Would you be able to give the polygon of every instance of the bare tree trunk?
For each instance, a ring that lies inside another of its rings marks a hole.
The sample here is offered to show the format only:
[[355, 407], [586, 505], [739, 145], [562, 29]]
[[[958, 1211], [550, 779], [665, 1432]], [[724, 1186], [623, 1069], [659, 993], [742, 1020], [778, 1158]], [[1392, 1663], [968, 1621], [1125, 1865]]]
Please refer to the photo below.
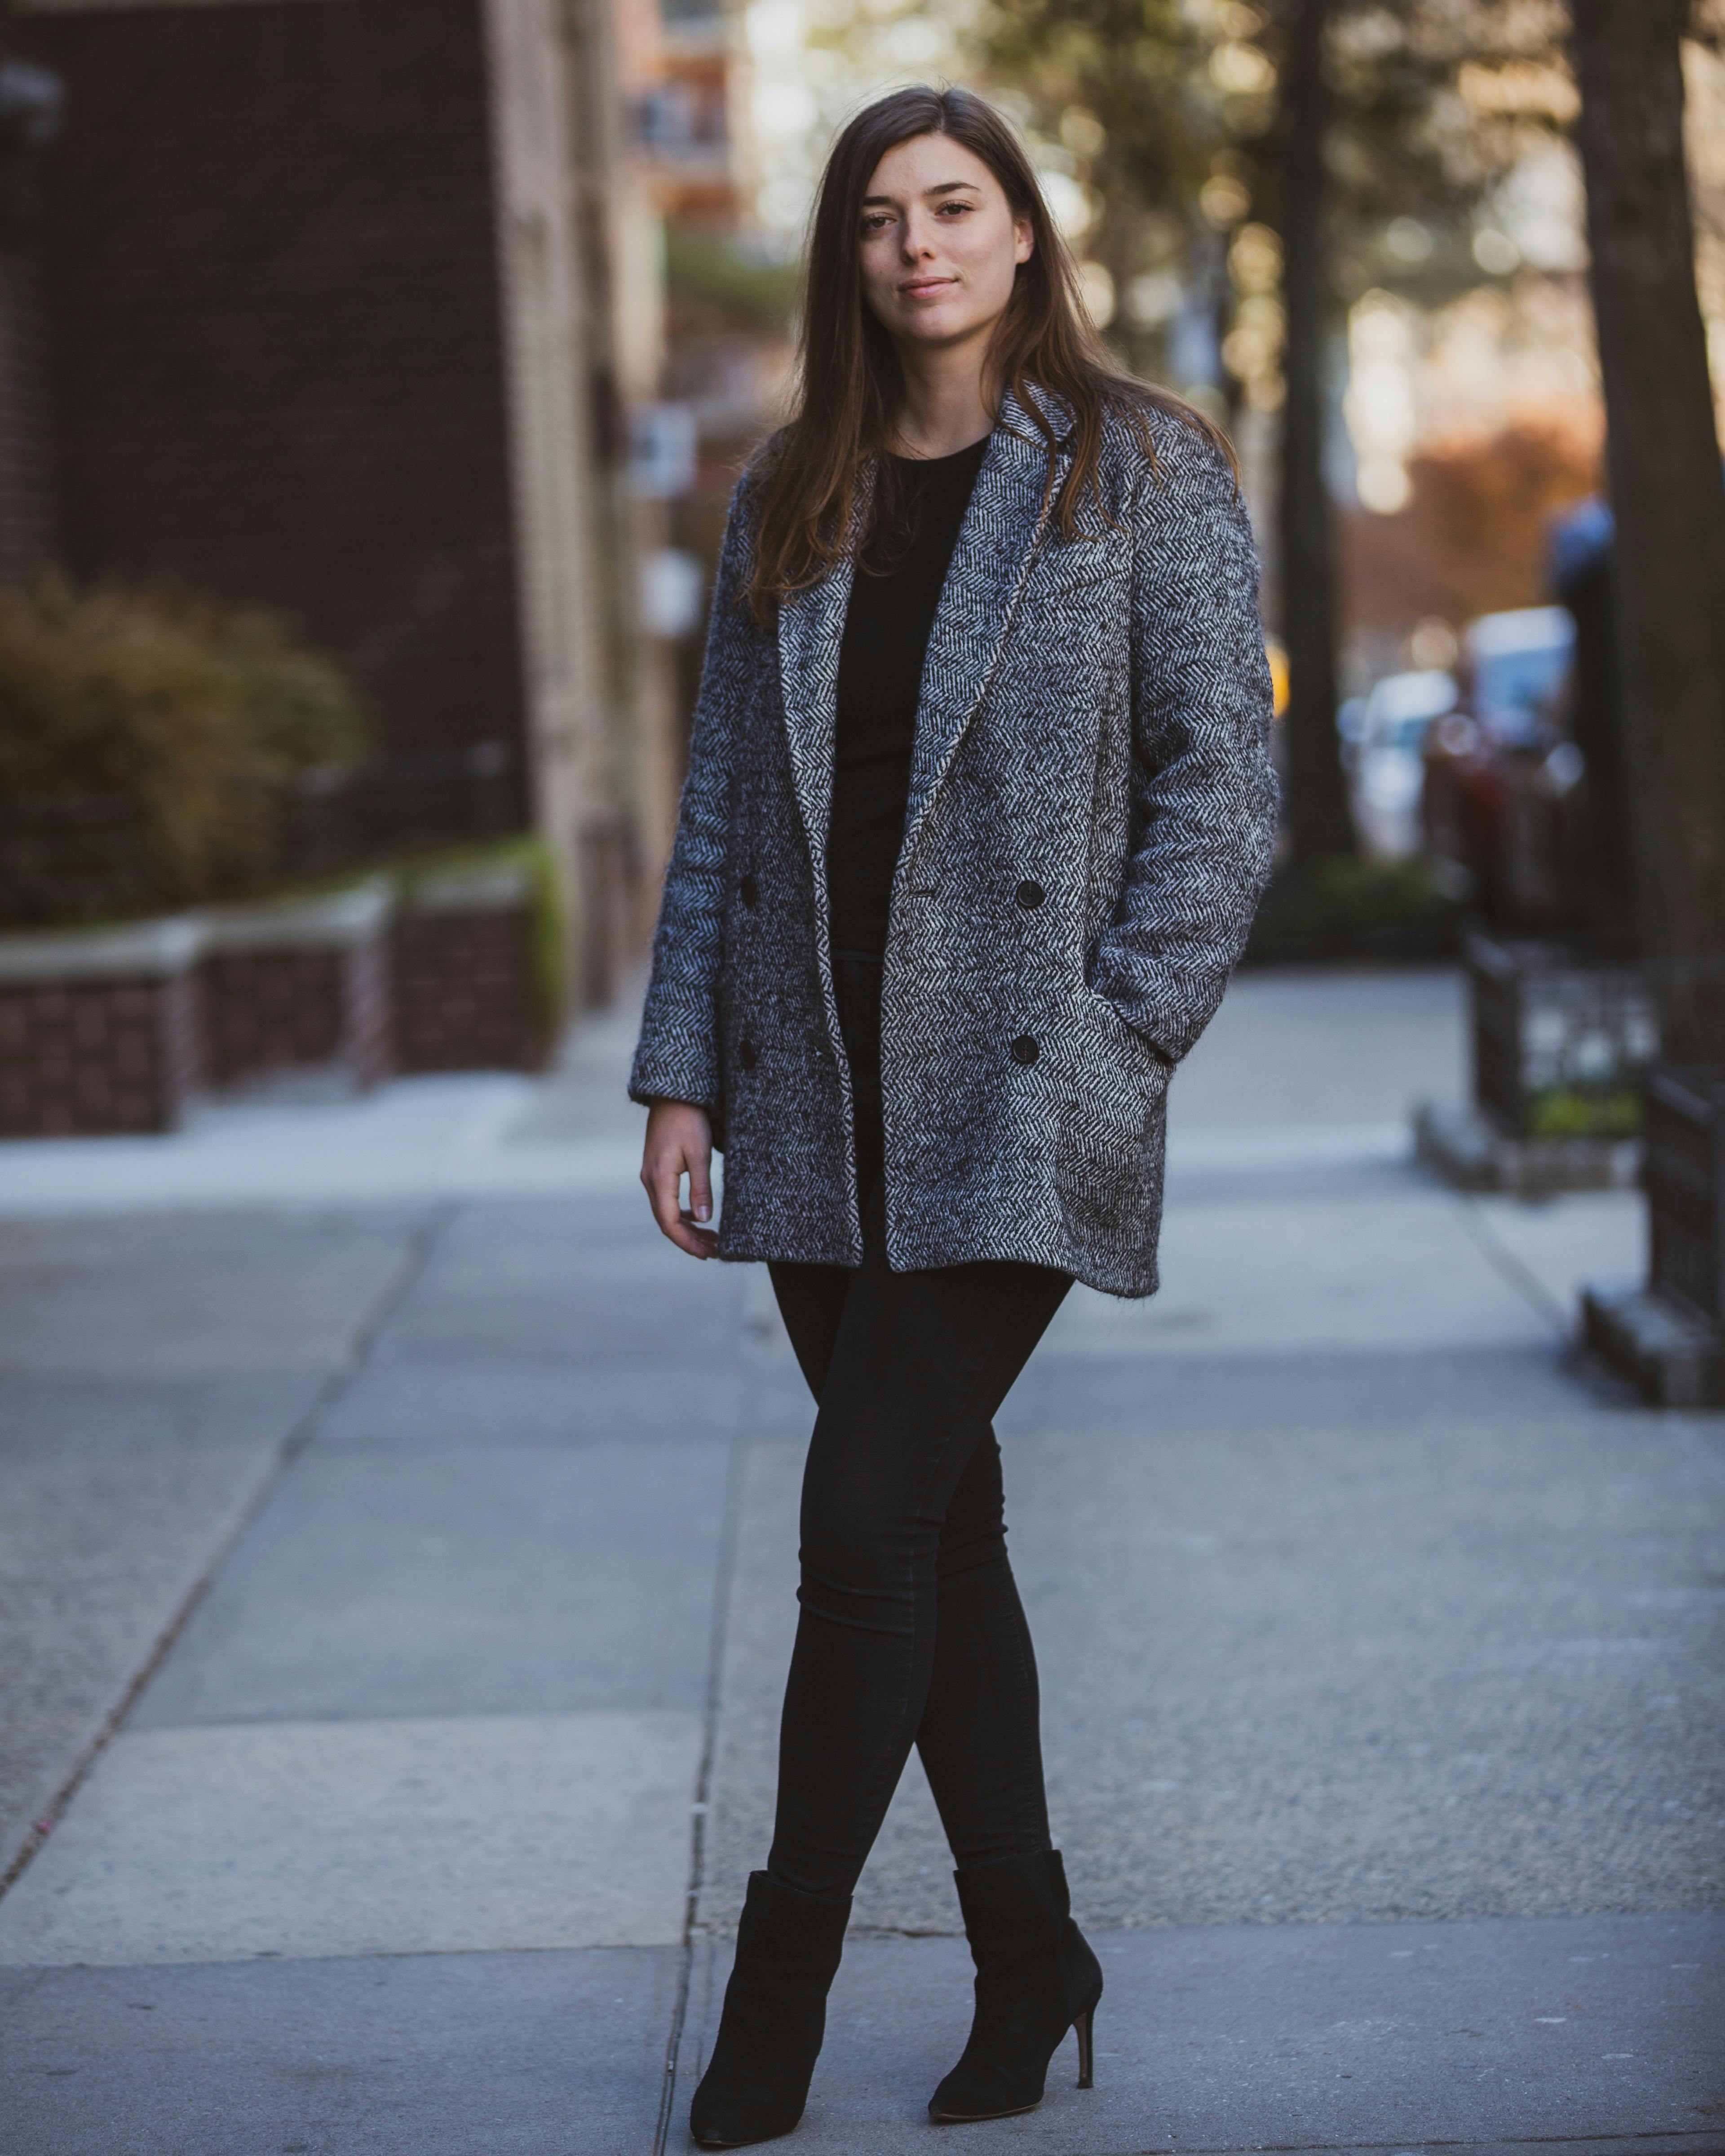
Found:
[[1609, 425], [1608, 470], [1618, 529], [1615, 568], [1626, 751], [1645, 948], [1667, 972], [1666, 1053], [1676, 1059], [1725, 1063], [1725, 495], [1694, 268], [1694, 243], [1684, 161], [1681, 44], [1687, 0], [1574, 0], [1574, 48], [1584, 100], [1579, 135], [1585, 173], [1593, 287]]
[[1324, 150], [1330, 104], [1323, 46], [1332, 0], [1289, 0], [1289, 42], [1284, 64], [1282, 209], [1286, 337], [1281, 524], [1283, 635], [1289, 664], [1289, 813], [1295, 860], [1301, 866], [1355, 852], [1355, 839], [1335, 721], [1337, 705], [1335, 540], [1324, 466], [1323, 344], [1328, 295], [1322, 232], [1325, 188]]

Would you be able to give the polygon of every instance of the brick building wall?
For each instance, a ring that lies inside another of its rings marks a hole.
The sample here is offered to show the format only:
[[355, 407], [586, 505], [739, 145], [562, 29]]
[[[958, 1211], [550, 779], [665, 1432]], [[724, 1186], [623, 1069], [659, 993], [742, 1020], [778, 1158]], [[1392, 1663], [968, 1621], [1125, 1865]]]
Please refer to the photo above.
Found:
[[89, 4], [89, 0], [16, 0], [3, 28], [8, 50], [54, 68], [67, 88], [62, 134], [48, 155], [47, 252], [64, 557], [78, 578], [166, 578], [285, 609], [347, 661], [378, 709], [388, 750], [449, 749], [495, 738], [524, 747], [524, 690], [484, 22], [478, 0], [247, 0], [247, 4]]
[[49, 365], [39, 266], [41, 193], [39, 167], [41, 148], [53, 136], [59, 90], [52, 78], [18, 68], [0, 55], [0, 584], [23, 583], [57, 552]]
[[0, 224], [0, 584], [23, 584], [54, 553], [54, 464], [48, 394], [48, 372], [37, 265], [27, 240]]

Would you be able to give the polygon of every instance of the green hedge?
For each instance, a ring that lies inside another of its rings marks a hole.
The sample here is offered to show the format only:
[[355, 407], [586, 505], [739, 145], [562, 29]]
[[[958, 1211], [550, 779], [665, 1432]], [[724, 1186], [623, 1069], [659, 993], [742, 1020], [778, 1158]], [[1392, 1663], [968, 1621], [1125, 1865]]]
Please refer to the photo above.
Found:
[[125, 803], [137, 826], [149, 905], [177, 905], [249, 889], [270, 872], [276, 839], [277, 790], [282, 782], [312, 767], [359, 762], [371, 748], [370, 721], [358, 694], [332, 661], [300, 643], [276, 616], [175, 592], [106, 587], [80, 593], [52, 578], [26, 593], [0, 593], [0, 802], [18, 808], [88, 799]]
[[1460, 951], [1461, 914], [1459, 906], [1440, 890], [1429, 865], [1420, 860], [1389, 861], [1337, 859], [1307, 870], [1281, 870], [1273, 878], [1261, 904], [1245, 953], [1246, 963], [1428, 961], [1450, 957]]

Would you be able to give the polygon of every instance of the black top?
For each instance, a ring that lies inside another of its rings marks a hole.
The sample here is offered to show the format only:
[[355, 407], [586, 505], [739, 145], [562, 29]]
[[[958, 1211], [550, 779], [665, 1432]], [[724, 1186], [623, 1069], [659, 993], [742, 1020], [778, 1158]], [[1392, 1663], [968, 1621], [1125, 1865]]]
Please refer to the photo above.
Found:
[[901, 480], [904, 514], [890, 536], [874, 544], [857, 568], [845, 620], [838, 671], [834, 787], [828, 850], [832, 950], [879, 956], [885, 952], [891, 884], [904, 833], [916, 716], [927, 647], [947, 568], [987, 445], [986, 438], [953, 455], [935, 459], [891, 459]]

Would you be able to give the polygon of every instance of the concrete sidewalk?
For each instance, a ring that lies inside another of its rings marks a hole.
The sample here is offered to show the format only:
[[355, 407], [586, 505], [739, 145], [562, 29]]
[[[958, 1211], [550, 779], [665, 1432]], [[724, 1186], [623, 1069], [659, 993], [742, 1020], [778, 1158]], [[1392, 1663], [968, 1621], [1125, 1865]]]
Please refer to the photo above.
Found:
[[[535, 1088], [491, 1078], [393, 1088], [366, 1104], [252, 1102], [151, 1150], [0, 1147], [0, 1656], [15, 1671], [0, 1750], [0, 1866], [28, 1855], [0, 1904], [0, 2148], [8, 2156], [485, 2151], [629, 2156], [686, 2145], [685, 2101], [709, 2041], [742, 1876], [765, 1853], [777, 1702], [793, 1615], [796, 1485], [810, 1410], [758, 1270], [692, 1265], [653, 1235], [633, 1175], [639, 1116], [619, 1098], [627, 1014], [583, 1033], [565, 1069]], [[1725, 2151], [1721, 1629], [1725, 1601], [1725, 1417], [1648, 1414], [1575, 1361], [1567, 1342], [1576, 1281], [1636, 1267], [1637, 1201], [1614, 1194], [1532, 1209], [1455, 1198], [1416, 1173], [1402, 1135], [1411, 1096], [1461, 1091], [1456, 983], [1425, 974], [1246, 978], [1176, 1084], [1164, 1294], [1143, 1306], [1075, 1294], [1002, 1418], [1015, 1560], [1039, 1642], [1055, 1829], [1107, 1974], [1093, 2094], [1058, 2060], [1043, 2111], [963, 2138], [1082, 2156], [1260, 2148]], [[945, 1851], [914, 1764], [866, 1876], [801, 2147], [900, 2152], [931, 2134], [921, 2107], [963, 2039], [968, 1979]]]

